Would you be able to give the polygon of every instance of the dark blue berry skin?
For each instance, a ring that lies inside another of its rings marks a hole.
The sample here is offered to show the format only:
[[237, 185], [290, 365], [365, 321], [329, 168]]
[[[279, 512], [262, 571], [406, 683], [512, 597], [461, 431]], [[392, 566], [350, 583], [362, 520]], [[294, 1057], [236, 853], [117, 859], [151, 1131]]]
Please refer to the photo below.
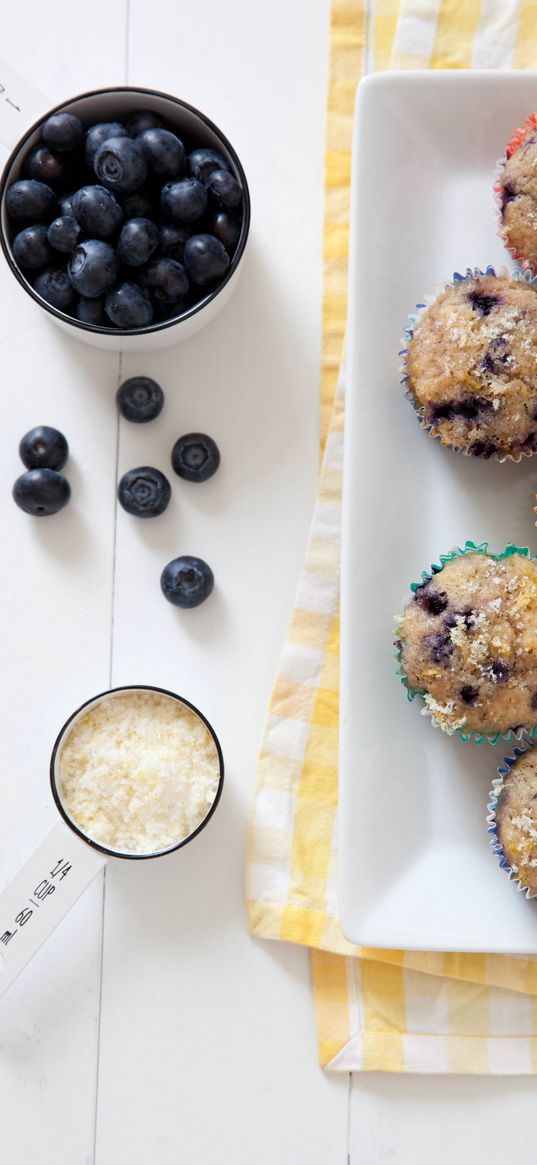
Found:
[[126, 121], [126, 130], [130, 136], [136, 137], [141, 133], [149, 129], [161, 127], [163, 123], [161, 117], [157, 114], [149, 110], [141, 110], [132, 114]]
[[186, 156], [184, 146], [180, 139], [174, 134], [164, 128], [149, 128], [140, 133], [136, 139], [141, 146], [146, 157], [149, 168], [152, 173], [161, 177], [175, 178], [181, 175], [185, 172]]
[[146, 218], [132, 218], [125, 223], [121, 231], [117, 245], [118, 256], [121, 262], [130, 266], [137, 267], [141, 266], [147, 262], [158, 246], [160, 237], [158, 228], [155, 223]]
[[60, 269], [50, 269], [38, 275], [34, 282], [34, 289], [43, 299], [59, 310], [69, 312], [72, 307], [75, 297], [74, 290], [66, 268]]
[[12, 247], [14, 257], [18, 265], [24, 270], [38, 270], [53, 261], [53, 254], [48, 239], [47, 227], [43, 224], [29, 226], [15, 236]]
[[237, 217], [225, 211], [218, 211], [214, 216], [211, 225], [211, 232], [224, 246], [228, 252], [233, 253], [235, 249], [239, 239], [241, 231], [241, 220]]
[[40, 222], [48, 222], [53, 217], [56, 207], [56, 200], [53, 191], [44, 183], [31, 179], [22, 179], [9, 186], [6, 196], [6, 206], [10, 218], [17, 221], [26, 219], [33, 223]]
[[69, 450], [67, 440], [59, 430], [49, 426], [36, 426], [22, 437], [19, 446], [19, 455], [27, 469], [48, 468], [58, 471], [62, 469], [68, 458]]
[[208, 203], [208, 196], [205, 186], [194, 178], [190, 177], [167, 183], [162, 188], [160, 200], [161, 211], [164, 218], [185, 223], [193, 222], [204, 214]]
[[184, 267], [175, 260], [168, 258], [157, 258], [149, 263], [142, 273], [140, 278], [143, 286], [151, 295], [154, 300], [161, 304], [174, 304], [181, 300], [187, 293], [189, 289], [189, 280]]
[[68, 266], [69, 276], [73, 286], [80, 295], [89, 298], [97, 297], [113, 286], [119, 272], [119, 264], [116, 251], [110, 244], [98, 239], [89, 239], [77, 246], [71, 256]]
[[110, 327], [110, 321], [105, 313], [104, 306], [104, 300], [100, 297], [89, 298], [79, 297], [76, 304], [75, 311], [76, 317], [82, 322], [93, 326], [102, 327]]
[[153, 321], [153, 309], [149, 295], [136, 284], [129, 282], [124, 282], [109, 293], [105, 302], [105, 309], [109, 318], [116, 327], [123, 329], [128, 329], [147, 326]]
[[123, 211], [112, 193], [104, 187], [96, 184], [83, 186], [71, 196], [73, 213], [86, 235], [93, 238], [107, 238], [114, 234], [120, 227], [123, 221]]
[[162, 572], [160, 581], [161, 589], [166, 599], [174, 605], [184, 609], [194, 608], [204, 602], [210, 595], [214, 587], [214, 574], [206, 562], [199, 558], [191, 556], [183, 556], [170, 561]]
[[84, 126], [78, 117], [68, 112], [61, 112], [51, 116], [42, 125], [42, 137], [46, 145], [59, 152], [71, 151], [81, 144], [84, 137]]
[[71, 492], [69, 484], [64, 476], [56, 471], [48, 468], [38, 468], [27, 471], [16, 480], [13, 489], [13, 498], [17, 505], [28, 514], [39, 517], [55, 514], [67, 504], [71, 496]]
[[174, 259], [178, 262], [183, 263], [184, 250], [187, 239], [191, 236], [192, 231], [188, 227], [175, 224], [163, 224], [160, 229], [160, 239], [158, 253], [160, 256]]
[[173, 448], [171, 458], [173, 470], [183, 479], [197, 483], [206, 482], [217, 470], [220, 463], [220, 455], [217, 445], [211, 437], [200, 433], [191, 433], [183, 436], [177, 440]]
[[489, 315], [493, 309], [497, 306], [500, 301], [498, 297], [494, 295], [487, 295], [476, 293], [471, 293], [468, 298], [474, 310], [484, 316]]
[[419, 605], [430, 615], [435, 616], [441, 614], [448, 606], [448, 598], [446, 592], [438, 592], [429, 580], [414, 589], [414, 601]]
[[150, 377], [138, 376], [127, 379], [121, 384], [116, 395], [116, 401], [119, 411], [124, 418], [131, 422], [138, 423], [146, 423], [152, 421], [161, 413], [164, 403], [164, 393], [159, 384]]
[[77, 244], [82, 234], [81, 226], [73, 216], [67, 215], [59, 217], [52, 222], [48, 229], [48, 240], [51, 246], [56, 250], [62, 253], [70, 253]]
[[114, 192], [126, 193], [137, 190], [145, 181], [147, 174], [147, 161], [143, 150], [138, 141], [127, 137], [117, 137], [104, 141], [99, 147], [95, 156], [93, 164], [95, 173], [100, 182]]
[[185, 245], [184, 262], [188, 273], [194, 282], [202, 286], [214, 283], [225, 275], [229, 267], [230, 259], [226, 250], [220, 241], [210, 234], [199, 234], [191, 237]]
[[207, 184], [210, 200], [217, 207], [226, 210], [232, 210], [237, 208], [240, 204], [242, 200], [242, 190], [240, 184], [232, 174], [225, 170], [214, 170], [209, 177]]
[[61, 180], [64, 174], [64, 167], [62, 159], [45, 145], [41, 144], [33, 148], [26, 157], [24, 164], [24, 171], [31, 178], [49, 184]]
[[228, 164], [222, 155], [211, 148], [201, 147], [193, 151], [188, 155], [187, 162], [187, 168], [189, 173], [200, 182], [206, 183], [214, 170], [229, 170]]
[[139, 467], [129, 471], [122, 476], [118, 488], [118, 499], [123, 508], [131, 515], [142, 518], [152, 518], [162, 514], [168, 505], [171, 495], [171, 487], [166, 477], [159, 470], [152, 467]]
[[107, 139], [127, 136], [127, 131], [124, 126], [117, 122], [102, 122], [94, 125], [89, 128], [86, 134], [85, 141], [85, 159], [87, 164], [92, 168], [96, 153], [101, 144]]
[[151, 198], [143, 189], [121, 196], [119, 200], [124, 213], [125, 220], [132, 218], [153, 218], [154, 212], [154, 206]]

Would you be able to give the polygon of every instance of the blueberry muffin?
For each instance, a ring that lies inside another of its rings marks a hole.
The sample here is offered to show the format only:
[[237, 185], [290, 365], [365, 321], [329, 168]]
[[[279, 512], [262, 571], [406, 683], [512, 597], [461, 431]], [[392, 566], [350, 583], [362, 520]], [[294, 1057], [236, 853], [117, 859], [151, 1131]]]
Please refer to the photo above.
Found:
[[532, 284], [506, 273], [498, 274], [489, 269], [487, 273], [461, 279], [447, 286], [419, 316], [407, 346], [405, 387], [425, 427], [445, 445], [477, 457], [520, 458], [521, 454], [537, 452], [537, 291]]
[[531, 749], [521, 755], [503, 779], [502, 784], [495, 787], [494, 795], [498, 798], [495, 815], [496, 836], [502, 847], [505, 860], [523, 886], [529, 889], [532, 895], [537, 894], [537, 750]]
[[516, 140], [507, 150], [507, 157], [496, 186], [496, 190], [500, 207], [500, 232], [507, 246], [517, 258], [526, 260], [535, 272], [537, 268], [537, 129], [533, 121], [529, 119], [520, 143]]
[[401, 670], [404, 682], [410, 690], [422, 694], [433, 719], [446, 731], [462, 730], [463, 734], [496, 734], [524, 728], [531, 730], [537, 723], [537, 562], [517, 552], [499, 559], [482, 552], [468, 552], [450, 560], [431, 578], [416, 587], [404, 610], [398, 629]]

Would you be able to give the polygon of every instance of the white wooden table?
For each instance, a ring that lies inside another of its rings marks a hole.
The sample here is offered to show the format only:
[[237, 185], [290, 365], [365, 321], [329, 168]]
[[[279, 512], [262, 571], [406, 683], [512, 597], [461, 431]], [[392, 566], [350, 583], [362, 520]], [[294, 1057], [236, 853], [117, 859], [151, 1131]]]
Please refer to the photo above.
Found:
[[[245, 831], [262, 722], [301, 563], [316, 484], [323, 130], [327, 53], [327, 0], [200, 1], [162, 0], [62, 5], [28, 0], [4, 15], [1, 55], [55, 102], [86, 89], [129, 81], [177, 93], [205, 111], [228, 133], [245, 165], [253, 196], [253, 227], [243, 278], [229, 307], [211, 328], [186, 344], [139, 360], [97, 353], [51, 327], [0, 264], [0, 382], [2, 397], [0, 480], [0, 602], [2, 671], [0, 807], [0, 884], [7, 881], [54, 821], [46, 762], [57, 730], [78, 702], [113, 683], [155, 683], [175, 689], [202, 707], [219, 733], [228, 767], [224, 799], [212, 824], [190, 848], [155, 864], [110, 863], [0, 1004], [0, 1141], [5, 1165], [56, 1165], [59, 1156], [70, 1165], [251, 1165], [371, 1165], [390, 1160], [412, 1165], [450, 1162], [455, 1152], [470, 1160], [473, 1145], [486, 1144], [489, 1162], [522, 1147], [530, 1131], [537, 1087], [533, 1081], [324, 1077], [317, 1066], [307, 953], [299, 949], [253, 941], [246, 935], [243, 881]], [[195, 427], [213, 434], [222, 450], [222, 468], [201, 490], [176, 481], [169, 511], [155, 523], [138, 523], [114, 507], [116, 474], [143, 462], [167, 468], [174, 438]], [[36, 423], [56, 424], [69, 438], [73, 502], [61, 515], [38, 523], [17, 511], [10, 498], [21, 434]], [[218, 588], [210, 602], [195, 612], [177, 613], [160, 596], [158, 580], [164, 562], [182, 552], [205, 556], [214, 569]], [[166, 389], [166, 409], [157, 422], [143, 429], [117, 421], [114, 396], [120, 376], [151, 373]]]

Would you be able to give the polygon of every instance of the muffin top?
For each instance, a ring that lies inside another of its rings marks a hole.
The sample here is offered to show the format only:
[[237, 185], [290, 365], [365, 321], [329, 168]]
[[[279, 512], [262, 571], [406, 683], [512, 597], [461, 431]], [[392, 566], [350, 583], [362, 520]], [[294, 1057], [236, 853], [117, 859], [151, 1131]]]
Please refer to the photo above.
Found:
[[523, 726], [530, 730], [537, 722], [537, 564], [518, 552], [499, 560], [480, 552], [470, 552], [451, 560], [430, 580], [417, 587], [404, 610], [398, 631], [402, 669], [409, 689], [421, 692], [434, 719], [445, 730], [461, 729], [465, 732], [503, 733]]
[[508, 245], [520, 258], [527, 259], [533, 269], [537, 271], [537, 129], [532, 124], [522, 138], [520, 146], [507, 158], [498, 181], [497, 187], [500, 198], [502, 233]]
[[441, 443], [475, 456], [487, 458], [493, 455], [518, 457], [537, 450], [537, 291], [529, 284], [505, 274], [486, 274], [461, 280], [446, 287], [418, 319], [409, 342], [406, 361], [407, 387], [424, 426], [428, 427], [432, 436], [440, 436]]
[[495, 792], [498, 797], [496, 812], [496, 832], [503, 849], [506, 861], [512, 868], [523, 885], [529, 887], [533, 893], [537, 893], [537, 750], [533, 749], [520, 756], [503, 780], [502, 785], [496, 786]]

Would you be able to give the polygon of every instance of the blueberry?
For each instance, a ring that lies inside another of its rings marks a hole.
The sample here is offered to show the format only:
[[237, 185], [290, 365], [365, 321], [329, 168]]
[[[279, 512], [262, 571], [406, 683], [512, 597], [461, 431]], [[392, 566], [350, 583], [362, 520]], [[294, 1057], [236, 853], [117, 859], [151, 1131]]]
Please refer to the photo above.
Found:
[[119, 200], [124, 213], [125, 219], [134, 218], [153, 218], [153, 205], [150, 195], [143, 190], [143, 188], [125, 195], [121, 196]]
[[183, 174], [185, 169], [185, 150], [182, 142], [176, 135], [165, 129], [156, 127], [146, 129], [138, 135], [137, 139], [146, 157], [149, 168], [157, 176], [172, 178]]
[[230, 214], [225, 211], [219, 211], [214, 215], [211, 226], [212, 232], [219, 241], [225, 246], [228, 251], [233, 252], [238, 242], [240, 236], [242, 224], [240, 218]]
[[173, 447], [171, 458], [174, 471], [183, 479], [194, 482], [204, 482], [214, 475], [220, 464], [220, 455], [217, 445], [211, 437], [200, 433], [191, 433], [183, 436], [177, 440]]
[[162, 591], [166, 599], [174, 605], [183, 608], [194, 608], [206, 600], [212, 592], [214, 585], [214, 575], [207, 563], [200, 558], [189, 556], [181, 556], [168, 563], [162, 572], [160, 582]]
[[229, 165], [220, 153], [210, 148], [202, 147], [195, 150], [188, 155], [187, 162], [188, 171], [194, 178], [205, 184], [214, 170], [229, 170]]
[[124, 282], [109, 293], [105, 302], [105, 309], [108, 316], [117, 327], [125, 329], [147, 326], [153, 321], [153, 310], [150, 298], [146, 292], [136, 284], [129, 282]]
[[451, 401], [447, 401], [433, 407], [430, 412], [429, 419], [430, 424], [435, 425], [444, 420], [452, 420], [455, 414], [454, 409], [454, 402]]
[[505, 366], [509, 352], [509, 347], [507, 339], [505, 335], [500, 335], [491, 341], [483, 357], [481, 364], [483, 371], [498, 375], [501, 375], [505, 370]]
[[471, 445], [468, 451], [471, 456], [480, 457], [487, 460], [497, 452], [497, 446], [493, 441], [487, 440], [480, 442], [476, 442]]
[[102, 122], [93, 125], [87, 130], [85, 141], [85, 159], [87, 164], [92, 168], [95, 156], [100, 145], [107, 139], [127, 136], [127, 131], [124, 126], [117, 122]]
[[123, 220], [123, 212], [113, 194], [103, 186], [97, 185], [87, 185], [76, 191], [71, 197], [73, 213], [86, 235], [96, 238], [105, 238], [110, 236], [120, 227]]
[[119, 264], [116, 252], [110, 244], [98, 239], [89, 239], [77, 246], [71, 256], [68, 267], [70, 278], [74, 288], [80, 295], [90, 298], [99, 296], [113, 285], [118, 275]]
[[240, 185], [236, 178], [226, 170], [214, 170], [209, 177], [207, 183], [207, 187], [211, 201], [218, 207], [227, 210], [232, 210], [237, 208], [240, 204], [242, 200], [242, 190]]
[[139, 467], [129, 471], [122, 476], [118, 488], [118, 498], [122, 506], [129, 514], [142, 518], [149, 518], [161, 515], [168, 505], [171, 495], [171, 487], [166, 477], [157, 469], [150, 467]]
[[71, 494], [70, 486], [64, 476], [53, 469], [45, 468], [37, 468], [28, 471], [21, 475], [16, 481], [13, 488], [13, 497], [17, 505], [27, 513], [36, 516], [46, 516], [54, 514], [64, 507], [69, 501]]
[[80, 321], [89, 325], [101, 327], [110, 327], [110, 321], [105, 313], [104, 306], [104, 301], [101, 297], [87, 298], [82, 296], [78, 298], [75, 309], [76, 316]]
[[129, 421], [137, 423], [145, 423], [153, 420], [161, 413], [164, 403], [164, 393], [159, 384], [150, 377], [142, 376], [130, 377], [120, 385], [116, 395], [117, 406], [122, 416]]
[[488, 669], [492, 682], [499, 685], [506, 683], [510, 672], [509, 666], [503, 660], [493, 660]]
[[139, 110], [132, 114], [126, 121], [126, 130], [130, 136], [135, 137], [139, 134], [149, 129], [161, 127], [163, 123], [161, 117], [157, 114], [150, 110]]
[[501, 195], [501, 209], [503, 213], [507, 204], [517, 197], [517, 192], [511, 182], [507, 182], [502, 186]]
[[537, 690], [534, 690], [529, 699], [530, 707], [533, 710], [537, 710]]
[[61, 179], [64, 174], [64, 166], [61, 158], [46, 146], [41, 144], [33, 148], [26, 157], [24, 164], [24, 171], [32, 178], [47, 184], [53, 183]]
[[174, 304], [185, 296], [189, 288], [189, 280], [184, 267], [175, 260], [163, 257], [152, 260], [143, 271], [140, 278], [143, 286], [157, 302], [164, 304]]
[[194, 178], [190, 177], [165, 184], [162, 189], [160, 199], [160, 208], [164, 217], [186, 223], [192, 222], [202, 216], [207, 208], [208, 198], [206, 188]]
[[38, 275], [34, 283], [34, 289], [43, 299], [59, 310], [68, 312], [74, 302], [74, 290], [68, 272], [64, 267], [57, 269], [50, 269]]
[[220, 241], [210, 234], [201, 234], [190, 237], [185, 246], [184, 260], [188, 273], [196, 283], [203, 286], [212, 283], [223, 278], [229, 268], [230, 260], [229, 255]]
[[16, 235], [13, 241], [12, 248], [14, 257], [17, 263], [21, 268], [29, 270], [37, 270], [45, 266], [52, 261], [53, 255], [48, 241], [47, 228], [44, 224], [27, 227]]
[[461, 399], [456, 406], [454, 410], [455, 414], [466, 420], [475, 420], [481, 413], [489, 411], [492, 407], [491, 403], [485, 399], [477, 396], [471, 396]]
[[117, 137], [107, 139], [100, 145], [94, 159], [93, 165], [96, 176], [103, 184], [111, 189], [120, 193], [126, 193], [138, 189], [145, 181], [147, 173], [147, 163], [145, 155], [137, 140], [126, 137]]
[[192, 233], [191, 229], [185, 226], [174, 224], [163, 224], [160, 229], [160, 239], [158, 255], [174, 259], [178, 262], [182, 263], [184, 254], [185, 243]]
[[51, 246], [56, 250], [63, 253], [69, 253], [74, 249], [82, 234], [81, 226], [73, 216], [67, 215], [63, 215], [54, 220], [48, 228], [48, 240]]
[[415, 588], [414, 593], [414, 601], [424, 609], [430, 615], [438, 615], [444, 611], [448, 605], [448, 598], [446, 592], [438, 592], [434, 586], [428, 581]]
[[34, 469], [47, 468], [58, 471], [62, 469], [68, 458], [68, 444], [66, 439], [60, 431], [52, 427], [43, 425], [35, 427], [23, 436], [19, 445], [19, 455], [27, 469]]
[[71, 113], [61, 112], [51, 116], [42, 125], [42, 137], [47, 146], [59, 152], [71, 151], [80, 145], [84, 137], [84, 127], [80, 119]]
[[6, 206], [10, 218], [15, 220], [28, 219], [33, 223], [48, 221], [52, 218], [56, 205], [56, 200], [53, 192], [47, 184], [31, 179], [23, 179], [14, 183], [8, 188], [6, 196]]
[[487, 295], [473, 292], [467, 297], [473, 309], [483, 316], [489, 315], [493, 309], [499, 302], [499, 298], [494, 295]]
[[448, 630], [462, 623], [469, 634], [475, 629], [477, 616], [475, 611], [468, 606], [467, 608], [455, 610], [444, 619], [444, 625]]
[[118, 254], [121, 262], [131, 266], [141, 266], [147, 262], [159, 244], [159, 231], [155, 223], [146, 218], [131, 218], [123, 225], [117, 246]]
[[472, 685], [468, 684], [462, 686], [460, 690], [460, 697], [463, 703], [469, 705], [474, 703], [479, 693], [479, 689]]
[[423, 639], [423, 645], [425, 649], [430, 655], [433, 662], [445, 666], [449, 663], [453, 650], [453, 645], [448, 630], [440, 633], [425, 636]]

